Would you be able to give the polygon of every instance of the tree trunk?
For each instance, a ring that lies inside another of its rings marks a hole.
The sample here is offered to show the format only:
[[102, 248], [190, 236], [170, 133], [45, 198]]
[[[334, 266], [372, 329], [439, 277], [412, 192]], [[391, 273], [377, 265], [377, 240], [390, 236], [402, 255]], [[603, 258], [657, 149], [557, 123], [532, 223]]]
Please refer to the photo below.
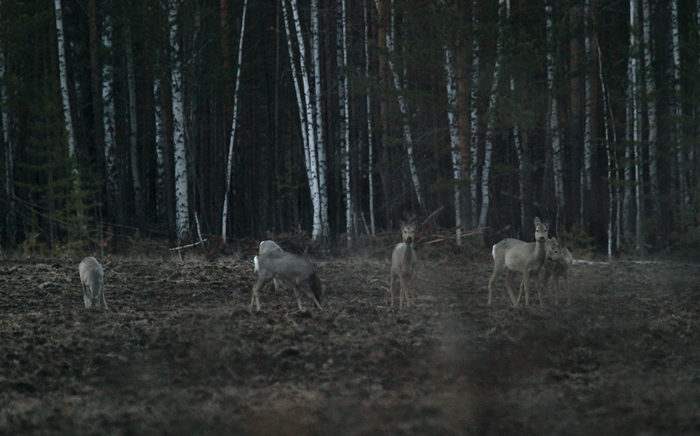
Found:
[[480, 48], [479, 41], [476, 36], [479, 25], [478, 16], [478, 0], [474, 0], [472, 14], [472, 23], [474, 31], [472, 58], [472, 68], [470, 94], [470, 142], [471, 146], [470, 153], [471, 160], [468, 164], [470, 169], [470, 198], [471, 222], [470, 227], [474, 228], [479, 224], [478, 215], [478, 153], [479, 131], [479, 120], [477, 103], [479, 83], [479, 59]]
[[349, 89], [348, 80], [346, 72], [347, 67], [348, 55], [346, 22], [347, 18], [346, 13], [346, 4], [345, 0], [337, 0], [337, 36], [336, 43], [338, 82], [338, 96], [340, 119], [340, 140], [339, 153], [343, 158], [342, 177], [345, 196], [346, 230], [348, 247], [352, 245], [354, 224], [353, 215], [353, 204], [351, 186], [351, 165], [350, 144]]
[[244, 35], [248, 0], [244, 0], [241, 23], [241, 27], [239, 40], [236, 79], [233, 99], [234, 97], [233, 107], [232, 124], [229, 142], [229, 147], [227, 163], [226, 189], [224, 197], [222, 217], [222, 239], [224, 243], [227, 241], [227, 220], [229, 195], [231, 188], [231, 184], [233, 161], [233, 156], [235, 136], [237, 126], [238, 104], [238, 94], [240, 87], [240, 82]]
[[134, 69], [132, 41], [130, 25], [128, 22], [125, 26], [125, 45], [126, 55], [127, 77], [129, 96], [129, 109], [130, 133], [129, 137], [132, 180], [134, 192], [134, 200], [135, 210], [139, 228], [145, 224], [145, 216], [143, 190], [141, 181], [140, 160], [138, 150], [138, 128], [136, 106], [136, 87]]
[[171, 76], [173, 123], [173, 140], [175, 167], [176, 222], [178, 242], [181, 243], [189, 239], [190, 234], [187, 160], [186, 154], [184, 104], [182, 92], [182, 82], [181, 59], [177, 19], [180, 4], [180, 0], [169, 0], [169, 35], [171, 54]]
[[320, 207], [321, 221], [321, 234], [322, 240], [326, 241], [329, 235], [328, 216], [328, 195], [326, 179], [326, 158], [323, 121], [322, 97], [320, 43], [319, 19], [318, 8], [318, 0], [311, 0], [312, 53], [311, 61], [313, 66], [314, 88], [314, 107], [317, 155], [318, 159], [318, 176]]
[[677, 0], [672, 0], [669, 2], [671, 21], [671, 44], [672, 66], [672, 79], [673, 89], [671, 101], [673, 114], [675, 121], [673, 133], [676, 150], [676, 163], [677, 167], [674, 173], [677, 174], [677, 184], [679, 197], [683, 206], [690, 206], [690, 201], [686, 176], [686, 162], [684, 148], [683, 150], [681, 119], [683, 115], [681, 100], [681, 76], [680, 53], [680, 42]]
[[555, 230], [560, 231], [560, 224], [564, 217], [562, 216], [565, 212], [565, 199], [563, 173], [563, 151], [560, 141], [558, 105], [556, 89], [555, 88], [555, 46], [553, 30], [553, 14], [551, 0], [546, 0], [545, 4], [546, 22], [547, 58], [547, 78], [550, 103], [548, 122], [548, 136], [551, 142], [552, 154], [552, 161], [555, 190], [555, 195], [557, 207], [556, 222]]
[[499, 79], [502, 59], [504, 32], [505, 23], [504, 18], [505, 0], [499, 0], [499, 6], [498, 19], [499, 25], [497, 42], [496, 47], [496, 58], [495, 62], [489, 103], [487, 129], [485, 135], [485, 142], [484, 163], [482, 169], [482, 197], [481, 208], [479, 218], [479, 229], [485, 229], [487, 222], [488, 214], [490, 206], [489, 180], [491, 165], [494, 138], [495, 118], [496, 116], [495, 111], [497, 107]]
[[[366, 90], [367, 133], [368, 157], [369, 210], [370, 218], [370, 229], [372, 237], [376, 234], [374, 205], [375, 201], [373, 173], [374, 172], [373, 161], [373, 142], [371, 100], [369, 86]], [[369, 9], [367, 4], [368, 0], [364, 0], [363, 4], [364, 24], [364, 45], [365, 67], [365, 76], [369, 81], [370, 73], [369, 42]]]
[[644, 55], [644, 69], [647, 113], [648, 135], [648, 145], [649, 175], [652, 209], [652, 220], [657, 244], [659, 236], [660, 218], [661, 209], [658, 170], [657, 141], [658, 132], [657, 121], [656, 83], [653, 71], [653, 66], [651, 28], [651, 12], [649, 0], [643, 0], [643, 24], [642, 29], [643, 33]]
[[462, 196], [461, 187], [462, 174], [461, 153], [459, 129], [459, 119], [457, 113], [459, 109], [458, 104], [458, 94], [456, 72], [454, 64], [454, 52], [445, 45], [445, 60], [446, 90], [448, 105], [448, 122], [450, 134], [450, 144], [452, 159], [454, 186], [453, 184], [454, 197], [455, 219], [456, 234], [455, 235], [457, 244], [461, 245], [462, 220], [461, 209], [462, 211], [461, 200]]
[[113, 63], [112, 42], [112, 17], [107, 14], [104, 19], [104, 26], [102, 38], [102, 43], [104, 55], [102, 70], [102, 89], [103, 115], [104, 149], [107, 199], [108, 207], [111, 216], [117, 223], [122, 224], [124, 220], [123, 209], [121, 205], [121, 193], [117, 162], [115, 108], [113, 84]]
[[72, 118], [68, 86], [67, 66], [63, 25], [63, 16], [61, 0], [54, 0], [55, 12], [55, 20], [57, 35], [58, 61], [59, 67], [60, 85], [62, 97], [65, 127], [68, 138], [69, 152], [74, 180], [73, 181], [73, 188], [75, 192], [79, 191], [79, 182], [80, 176], [76, 159], [76, 144]]
[[[5, 219], [6, 233], [10, 244], [14, 246], [17, 242], [16, 237], [16, 217], [15, 202], [14, 179], [14, 159], [16, 146], [13, 133], [14, 129], [11, 125], [8, 104], [8, 98], [5, 79], [6, 66], [5, 51], [0, 39], [0, 107], [3, 135], [3, 139], [5, 150], [5, 185], [7, 200], [7, 209]], [[0, 8], [3, 2], [0, 0]]]
[[392, 0], [391, 17], [391, 31], [386, 34], [386, 45], [389, 56], [389, 68], [393, 81], [394, 86], [398, 93], [397, 97], [399, 106], [403, 119], [402, 129], [405, 142], [410, 173], [417, 201], [422, 213], [425, 213], [425, 204], [422, 196], [420, 183], [414, 157], [413, 148], [413, 141], [408, 114], [408, 108], [403, 95], [402, 87], [398, 73], [396, 70], [392, 57], [395, 51], [394, 46], [394, 21], [393, 0]]

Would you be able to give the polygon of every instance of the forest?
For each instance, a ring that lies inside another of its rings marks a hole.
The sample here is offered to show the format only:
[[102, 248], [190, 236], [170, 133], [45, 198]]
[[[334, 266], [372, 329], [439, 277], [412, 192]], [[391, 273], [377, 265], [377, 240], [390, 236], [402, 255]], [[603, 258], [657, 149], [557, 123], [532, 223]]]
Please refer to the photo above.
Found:
[[118, 253], [140, 240], [162, 240], [174, 247], [213, 237], [225, 242], [250, 237], [258, 240], [284, 233], [302, 233], [325, 246], [349, 246], [366, 237], [396, 230], [399, 220], [414, 216], [429, 219], [458, 244], [509, 236], [531, 241], [534, 216], [550, 223], [550, 232], [577, 246], [610, 256], [697, 247], [700, 241], [699, 144], [700, 126], [700, 4], [686, 0], [491, 0], [139, 0], [0, 0], [0, 79], [1, 143], [0, 248], [28, 253], [89, 252], [101, 247]]

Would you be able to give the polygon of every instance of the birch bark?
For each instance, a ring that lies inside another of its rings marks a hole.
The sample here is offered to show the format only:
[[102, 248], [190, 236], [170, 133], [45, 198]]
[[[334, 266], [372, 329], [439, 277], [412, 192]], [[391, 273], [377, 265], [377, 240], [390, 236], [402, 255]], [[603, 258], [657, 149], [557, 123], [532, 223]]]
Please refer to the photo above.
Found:
[[182, 87], [181, 55], [180, 50], [178, 25], [177, 20], [181, 0], [169, 0], [169, 38], [171, 54], [171, 78], [173, 122], [173, 137], [175, 169], [176, 224], [178, 241], [182, 242], [189, 238], [190, 229], [189, 214], [188, 183], [184, 117], [184, 105]]
[[672, 95], [672, 109], [675, 120], [674, 133], [673, 131], [676, 150], [676, 168], [675, 173], [677, 176], [678, 192], [683, 205], [688, 206], [690, 202], [688, 194], [686, 177], [685, 160], [682, 141], [682, 134], [681, 119], [683, 115], [681, 101], [680, 42], [677, 0], [672, 0], [669, 2], [671, 21], [671, 43], [673, 90]]
[[[371, 100], [369, 86], [366, 89], [367, 140], [368, 148], [368, 172], [369, 194], [369, 203], [370, 223], [371, 235], [374, 236], [376, 232], [375, 224], [374, 201], [373, 172], [373, 153]], [[364, 0], [363, 4], [364, 26], [364, 45], [365, 67], [365, 77], [369, 79], [370, 75], [369, 40], [369, 8], [367, 4], [368, 0]]]
[[553, 19], [552, 0], [546, 0], [545, 4], [546, 24], [547, 58], [547, 77], [550, 106], [548, 120], [548, 136], [551, 143], [552, 151], [554, 184], [555, 186], [555, 196], [557, 205], [556, 224], [557, 231], [565, 209], [564, 185], [563, 174], [563, 152], [560, 141], [558, 103], [555, 87], [555, 48], [553, 26]]
[[474, 0], [472, 12], [472, 25], [474, 33], [472, 53], [472, 65], [471, 78], [470, 101], [470, 150], [471, 162], [469, 162], [470, 174], [470, 200], [471, 220], [470, 227], [474, 227], [478, 225], [478, 166], [479, 120], [477, 102], [478, 97], [480, 48], [477, 32], [479, 27], [478, 12], [478, 0]]
[[[338, 92], [340, 119], [340, 153], [343, 158], [342, 178], [345, 197], [346, 227], [347, 241], [348, 245], [352, 245], [354, 225], [352, 203], [351, 176], [350, 134], [349, 127], [350, 123], [349, 110], [349, 86], [346, 72], [348, 56], [346, 21], [346, 4], [345, 0], [338, 0], [337, 5], [337, 35], [336, 44], [338, 80]], [[317, 92], [321, 91], [317, 87]]]
[[227, 241], [227, 225], [228, 203], [231, 186], [234, 146], [235, 136], [237, 125], [238, 103], [238, 94], [240, 87], [240, 83], [242, 59], [242, 51], [244, 38], [246, 18], [248, 0], [244, 0], [242, 15], [238, 49], [238, 56], [236, 78], [234, 93], [233, 98], [234, 98], [233, 107], [232, 124], [229, 142], [229, 147], [227, 163], [226, 189], [225, 191], [222, 216], [222, 239], [224, 243]]
[[651, 11], [649, 0], [643, 0], [643, 20], [644, 70], [647, 112], [648, 132], [648, 141], [649, 177], [653, 211], [653, 218], [657, 225], [653, 226], [658, 229], [658, 220], [661, 209], [658, 170], [657, 141], [658, 132], [657, 119], [656, 83], [653, 72], [653, 57], [651, 31]]
[[453, 188], [454, 196], [455, 222], [456, 232], [455, 236], [457, 244], [461, 245], [462, 241], [461, 234], [462, 230], [461, 199], [462, 196], [460, 184], [462, 177], [461, 151], [459, 130], [458, 107], [458, 94], [456, 72], [454, 64], [454, 52], [445, 44], [444, 50], [445, 54], [445, 60], [446, 90], [448, 105], [448, 109], [447, 113], [450, 136], [450, 145], [452, 161], [454, 184]]
[[479, 229], [483, 229], [486, 227], [489, 209], [490, 205], [489, 180], [491, 166], [494, 137], [495, 119], [495, 113], [498, 97], [498, 90], [503, 48], [504, 28], [505, 24], [504, 19], [505, 12], [504, 9], [506, 5], [504, 0], [499, 0], [498, 18], [499, 26], [496, 48], [496, 58], [494, 68], [491, 90], [489, 101], [487, 128], [485, 135], [484, 163], [482, 168], [481, 193], [482, 197], [481, 208], [479, 218]]
[[395, 51], [394, 44], [394, 15], [393, 0], [392, 0], [390, 9], [391, 19], [391, 31], [386, 33], [386, 45], [389, 56], [389, 67], [395, 89], [399, 92], [397, 97], [400, 111], [403, 117], [402, 129], [408, 157], [409, 168], [416, 196], [421, 211], [425, 213], [425, 204], [421, 192], [421, 187], [415, 162], [413, 150], [413, 142], [411, 130], [408, 120], [408, 108], [403, 95], [403, 91], [398, 73], [392, 58]]
[[76, 145], [75, 136], [72, 119], [68, 85], [67, 66], [65, 48], [65, 42], [63, 26], [63, 13], [61, 0], [54, 0], [55, 16], [55, 20], [57, 35], [57, 42], [60, 84], [63, 106], [65, 129], [68, 137], [69, 153], [69, 157], [72, 162], [72, 172], [74, 176], [74, 191], [79, 190], [79, 178], [80, 176], [76, 160]]

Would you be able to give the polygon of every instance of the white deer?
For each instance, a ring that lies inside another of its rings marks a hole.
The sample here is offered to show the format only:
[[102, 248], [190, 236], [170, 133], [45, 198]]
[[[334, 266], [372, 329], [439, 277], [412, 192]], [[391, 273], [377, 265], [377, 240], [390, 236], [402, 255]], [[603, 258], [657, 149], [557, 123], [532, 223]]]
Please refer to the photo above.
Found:
[[411, 304], [415, 305], [415, 288], [413, 282], [413, 276], [416, 264], [416, 256], [413, 247], [413, 242], [415, 234], [415, 229], [414, 225], [410, 223], [406, 224], [402, 221], [400, 222], [402, 229], [402, 238], [403, 242], [397, 244], [394, 249], [392, 255], [391, 275], [390, 280], [391, 306], [394, 307], [394, 286], [395, 278], [398, 277], [400, 285], [400, 293], [399, 297], [400, 303], [400, 308], [403, 308], [403, 299], [406, 299], [407, 308], [411, 308]]
[[81, 284], [83, 292], [85, 308], [88, 309], [102, 305], [104, 309], [108, 309], [104, 294], [104, 274], [103, 269], [99, 262], [93, 257], [85, 257], [79, 265], [79, 271]]
[[[492, 303], [492, 294], [495, 281], [502, 272], [507, 269], [506, 287], [514, 307], [518, 307], [523, 287], [525, 291], [525, 305], [529, 304], [530, 276], [537, 276], [545, 261], [546, 253], [546, 243], [548, 236], [548, 228], [537, 216], [534, 220], [535, 228], [535, 242], [529, 243], [520, 240], [508, 238], [501, 241], [493, 246], [492, 253], [494, 260], [494, 270], [489, 281], [489, 290], [488, 305]], [[512, 281], [516, 272], [521, 272], [523, 276], [520, 288], [520, 292], [516, 300], [512, 286]], [[541, 291], [537, 288], [541, 306], [542, 304]]]
[[313, 266], [303, 257], [288, 252], [273, 250], [255, 257], [256, 268], [259, 274], [258, 280], [254, 286], [249, 310], [252, 312], [254, 303], [260, 312], [259, 290], [275, 278], [293, 289], [298, 301], [299, 310], [304, 311], [299, 294], [300, 289], [304, 291], [311, 297], [318, 308], [322, 309], [320, 302], [323, 291], [322, 283], [316, 274]]
[[[278, 244], [271, 240], [265, 240], [260, 242], [259, 249], [259, 255], [275, 251], [282, 252], [283, 250]], [[274, 289], [275, 287], [275, 292], [278, 292], [280, 288], [280, 284], [277, 279], [273, 279]], [[255, 272], [258, 272], [258, 256], [254, 257]]]
[[550, 277], [553, 278], [554, 288], [555, 305], [558, 305], [559, 285], [559, 278], [564, 277], [565, 285], [567, 292], [567, 304], [570, 304], [571, 298], [568, 280], [568, 272], [570, 267], [573, 263], [573, 258], [568, 248], [562, 246], [556, 238], [552, 238], [547, 241], [546, 258], [542, 273], [542, 283], [541, 285], [543, 289], [547, 288]]

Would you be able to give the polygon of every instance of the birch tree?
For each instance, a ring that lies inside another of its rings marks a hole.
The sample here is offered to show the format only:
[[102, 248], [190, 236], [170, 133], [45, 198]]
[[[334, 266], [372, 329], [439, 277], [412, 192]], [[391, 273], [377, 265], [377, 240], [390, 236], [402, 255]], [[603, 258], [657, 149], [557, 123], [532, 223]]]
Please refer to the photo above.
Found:
[[55, 16], [55, 20], [57, 35], [58, 61], [59, 67], [60, 86], [62, 98], [65, 128], [68, 137], [69, 153], [69, 158], [71, 159], [72, 171], [74, 178], [74, 189], [77, 193], [79, 189], [79, 180], [80, 176], [76, 160], [76, 143], [71, 112], [71, 107], [68, 86], [68, 78], [63, 25], [63, 13], [61, 0], [54, 0]]
[[[369, 207], [371, 235], [374, 236], [376, 232], [375, 223], [374, 203], [373, 170], [373, 151], [372, 128], [372, 115], [370, 90], [368, 86], [366, 89], [366, 115], [368, 155], [368, 161]], [[364, 46], [365, 68], [365, 77], [370, 78], [369, 36], [369, 13], [368, 0], [364, 0], [363, 5], [364, 27]]]
[[173, 135], [175, 170], [176, 221], [178, 242], [182, 242], [188, 239], [190, 226], [189, 217], [188, 182], [184, 117], [184, 105], [182, 89], [182, 82], [181, 59], [177, 18], [181, 0], [169, 0], [169, 37], [171, 56], [171, 77], [173, 124]]
[[311, 0], [312, 52], [312, 58], [314, 85], [314, 105], [313, 109], [315, 117], [314, 127], [315, 127], [318, 162], [318, 177], [320, 204], [321, 224], [321, 236], [325, 239], [329, 235], [328, 220], [328, 194], [326, 180], [326, 157], [324, 142], [323, 113], [322, 102], [321, 69], [319, 20], [318, 7], [318, 0]]
[[603, 71], [602, 56], [600, 52], [600, 48], [598, 45], [598, 71], [603, 99], [604, 115], [604, 135], [605, 139], [607, 163], [608, 193], [608, 208], [607, 237], [607, 249], [608, 257], [612, 257], [613, 239], [613, 226], [614, 214], [616, 199], [619, 210], [619, 195], [617, 195], [617, 188], [613, 187], [614, 180], [613, 167], [613, 152], [612, 145], [616, 143], [616, 139], [612, 110], [609, 103], [609, 98]]
[[238, 94], [240, 87], [240, 83], [244, 35], [248, 0], [244, 0], [238, 50], [238, 57], [234, 95], [232, 125], [229, 142], [229, 147], [227, 164], [226, 183], [226, 188], [224, 198], [222, 218], [222, 239], [225, 244], [227, 238], [227, 220], [229, 195], [231, 188], [231, 183], [233, 162], [234, 142], [237, 125], [238, 103]]
[[104, 20], [104, 27], [102, 37], [103, 52], [105, 53], [102, 68], [102, 87], [104, 147], [107, 199], [110, 211], [120, 224], [123, 216], [120, 204], [121, 192], [118, 174], [116, 143], [116, 132], [115, 109], [113, 82], [112, 31], [112, 18], [110, 14], [106, 14]]
[[470, 174], [470, 195], [471, 227], [478, 226], [478, 186], [477, 182], [478, 178], [478, 157], [479, 125], [478, 109], [477, 105], [479, 81], [479, 58], [480, 48], [477, 29], [479, 28], [478, 13], [478, 0], [474, 0], [472, 12], [472, 26], [474, 34], [472, 45], [472, 63], [470, 95], [470, 150], [471, 162], [469, 162]]
[[498, 34], [496, 46], [496, 56], [489, 101], [487, 128], [485, 134], [484, 162], [482, 169], [481, 193], [482, 197], [481, 208], [479, 218], [479, 229], [483, 229], [486, 227], [490, 203], [489, 180], [493, 150], [494, 134], [496, 115], [495, 111], [498, 99], [498, 93], [499, 79], [502, 61], [504, 30], [505, 25], [504, 18], [505, 0], [499, 0], [498, 17]]
[[455, 222], [456, 232], [456, 243], [461, 246], [461, 229], [462, 223], [461, 208], [461, 199], [462, 195], [460, 186], [460, 182], [462, 178], [461, 150], [460, 143], [458, 111], [458, 102], [456, 72], [454, 65], [454, 52], [445, 45], [444, 49], [445, 55], [446, 90], [448, 103], [448, 121], [450, 136], [450, 146], [451, 150], [454, 184], [453, 190], [454, 194]]
[[413, 140], [408, 115], [408, 108], [403, 93], [401, 82], [393, 59], [393, 55], [395, 51], [394, 43], [395, 33], [393, 0], [392, 0], [390, 11], [391, 31], [386, 33], [386, 45], [389, 56], [388, 62], [391, 76], [393, 80], [393, 84], [398, 93], [397, 97], [399, 106], [403, 119], [402, 129], [406, 148], [409, 167], [415, 193], [421, 211], [425, 212], [425, 205], [421, 191], [421, 187], [415, 162], [413, 150]]
[[159, 219], [165, 218], [167, 209], [166, 202], [165, 173], [165, 143], [166, 139], [162, 107], [161, 88], [161, 80], [158, 74], [154, 78], [153, 90], [155, 107], [154, 108], [156, 155], [156, 212]]
[[585, 223], [585, 201], [590, 194], [592, 187], [592, 172], [593, 150], [592, 125], [592, 95], [593, 91], [592, 86], [592, 79], [590, 71], [591, 51], [591, 0], [584, 0], [583, 16], [584, 22], [584, 56], [585, 60], [584, 79], [584, 167], [583, 171], [584, 175], [584, 186], [581, 187], [581, 220]]
[[564, 182], [563, 175], [563, 150], [560, 141], [558, 106], [558, 101], [555, 88], [555, 44], [554, 40], [553, 19], [552, 0], [546, 0], [545, 5], [547, 60], [547, 85], [549, 96], [549, 107], [547, 133], [552, 149], [553, 171], [557, 209], [556, 220], [556, 227], [558, 230], [565, 208]]
[[676, 168], [675, 172], [677, 179], [677, 184], [679, 196], [683, 205], [688, 206], [690, 202], [687, 189], [688, 188], [686, 179], [684, 149], [683, 151], [681, 120], [683, 114], [681, 102], [681, 91], [680, 38], [678, 16], [678, 9], [677, 0], [670, 0], [669, 5], [670, 10], [671, 50], [672, 63], [671, 67], [672, 73], [672, 86], [673, 90], [671, 98], [672, 114], [675, 120], [673, 132], [673, 138], [676, 150]]
[[[306, 53], [301, 28], [296, 0], [289, 0], [289, 7], [292, 13], [290, 18], [286, 0], [281, 0], [283, 4], [283, 13], [291, 66], [299, 110], [305, 161], [310, 192], [313, 208], [313, 223], [312, 238], [316, 240], [323, 235], [319, 179], [318, 174], [318, 162], [316, 152], [316, 145], [313, 124], [313, 103], [310, 88], [310, 83], [306, 66]], [[295, 25], [295, 33], [298, 44], [299, 56], [299, 69], [297, 73], [293, 48], [291, 29], [288, 22], [291, 17]]]
[[643, 35], [644, 65], [644, 73], [646, 97], [648, 140], [649, 177], [653, 211], [652, 215], [657, 224], [654, 228], [658, 228], [658, 221], [661, 211], [658, 169], [657, 142], [658, 131], [657, 122], [656, 83], [653, 71], [653, 51], [651, 33], [651, 11], [649, 0], [643, 0], [642, 4], [643, 12], [643, 22], [642, 31]]
[[[352, 245], [354, 224], [353, 215], [353, 203], [351, 187], [351, 165], [350, 144], [349, 87], [348, 78], [346, 72], [348, 59], [346, 1], [344, 0], [337, 0], [337, 39], [336, 44], [338, 80], [338, 95], [340, 119], [340, 150], [343, 157], [343, 167], [342, 171], [343, 187], [345, 195], [346, 227], [347, 241], [348, 245]], [[317, 93], [320, 93], [320, 87], [317, 87]]]

